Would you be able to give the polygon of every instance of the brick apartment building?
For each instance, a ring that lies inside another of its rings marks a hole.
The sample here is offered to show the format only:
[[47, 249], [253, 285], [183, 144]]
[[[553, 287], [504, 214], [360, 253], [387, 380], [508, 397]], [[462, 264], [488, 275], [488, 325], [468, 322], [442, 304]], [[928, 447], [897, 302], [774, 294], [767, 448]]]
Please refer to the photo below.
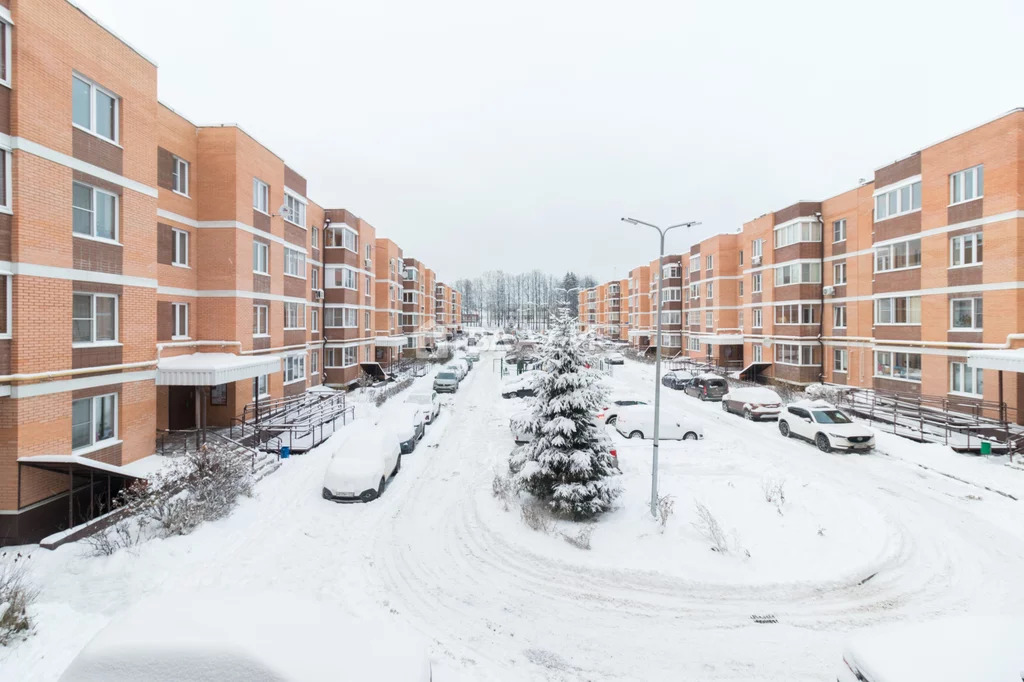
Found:
[[[708, 237], [680, 256], [666, 256], [664, 272], [658, 273], [658, 260], [630, 272], [630, 300], [640, 268], [649, 269], [650, 310], [655, 312], [659, 290], [663, 292], [663, 353], [668, 356], [686, 356], [800, 385], [819, 381], [909, 394], [1002, 402], [1024, 417], [1024, 382], [1017, 373], [994, 371], [1013, 362], [968, 362], [968, 352], [1024, 349], [1024, 139], [1024, 109], [1017, 109], [975, 128], [932, 145], [876, 170], [870, 181], [823, 201], [800, 201], [745, 223], [739, 231]], [[581, 327], [607, 337], [599, 322], [600, 287], [579, 293]], [[634, 318], [631, 301], [630, 337], [640, 351], [653, 344], [654, 312], [647, 324], [639, 307]], [[682, 329], [675, 325], [680, 308], [684, 317]]]
[[253, 400], [294, 396], [319, 383], [345, 388], [357, 380], [364, 364], [389, 360], [413, 338], [421, 348], [433, 330], [433, 272], [417, 262], [421, 285], [415, 325], [401, 327], [404, 262], [401, 249], [347, 209], [323, 209], [307, 196], [307, 179], [239, 126], [198, 126], [157, 100], [157, 69], [154, 63], [65, 0], [38, 0], [32, 3], [0, 1], [0, 188], [0, 398], [0, 544], [35, 540], [85, 518], [94, 501], [104, 508], [132, 470], [124, 467], [154, 452], [158, 432], [226, 424]]
[[462, 293], [442, 282], [438, 282], [435, 287], [435, 323], [438, 335], [449, 338], [462, 328], [463, 319], [462, 310]]

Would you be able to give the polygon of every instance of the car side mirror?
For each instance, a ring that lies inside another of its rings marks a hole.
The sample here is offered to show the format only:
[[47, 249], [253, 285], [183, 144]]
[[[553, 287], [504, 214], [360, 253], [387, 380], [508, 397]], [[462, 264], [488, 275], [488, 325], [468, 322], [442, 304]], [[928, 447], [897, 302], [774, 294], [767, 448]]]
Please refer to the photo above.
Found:
[[807, 423], [812, 423], [812, 422], [811, 418], [807, 417], [805, 417], [804, 416], [803, 421]]

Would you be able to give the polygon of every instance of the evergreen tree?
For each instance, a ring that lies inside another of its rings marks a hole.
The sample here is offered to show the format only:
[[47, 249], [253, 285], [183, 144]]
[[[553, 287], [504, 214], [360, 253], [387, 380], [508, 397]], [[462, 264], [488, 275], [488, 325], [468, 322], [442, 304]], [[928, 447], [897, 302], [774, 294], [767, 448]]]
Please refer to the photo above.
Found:
[[520, 427], [533, 434], [533, 440], [515, 449], [510, 457], [510, 469], [517, 486], [549, 504], [556, 513], [572, 515], [576, 519], [593, 516], [608, 510], [621, 488], [612, 477], [618, 474], [610, 454], [610, 441], [593, 420], [603, 404], [606, 391], [599, 385], [600, 373], [591, 367], [576, 320], [563, 309], [551, 330], [541, 352], [545, 374], [536, 386], [536, 394], [529, 416], [521, 420]]

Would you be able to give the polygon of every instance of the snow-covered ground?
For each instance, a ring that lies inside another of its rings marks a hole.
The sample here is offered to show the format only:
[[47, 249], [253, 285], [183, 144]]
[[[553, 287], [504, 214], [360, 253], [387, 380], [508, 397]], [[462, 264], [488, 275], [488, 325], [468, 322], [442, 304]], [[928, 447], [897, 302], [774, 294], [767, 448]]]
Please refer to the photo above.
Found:
[[[864, 626], [950, 614], [1024, 612], [1024, 503], [986, 489], [1024, 492], [1024, 471], [898, 439], [880, 438], [878, 455], [824, 455], [806, 442], [782, 439], [774, 422], [752, 423], [674, 391], [662, 392], [667, 405], [705, 420], [705, 440], [661, 445], [661, 492], [674, 497], [675, 507], [664, 531], [649, 517], [650, 441], [624, 440], [612, 429], [625, 485], [618, 509], [592, 525], [591, 550], [578, 549], [559, 534], [531, 530], [490, 492], [495, 471], [502, 470], [512, 445], [507, 420], [523, 403], [498, 396], [497, 355], [486, 351], [457, 394], [446, 398], [442, 413], [380, 500], [366, 505], [322, 501], [320, 489], [329, 453], [345, 443], [344, 429], [315, 451], [285, 461], [230, 518], [203, 526], [191, 536], [147, 543], [136, 552], [95, 559], [75, 544], [55, 551], [33, 550], [34, 578], [41, 588], [34, 636], [0, 652], [0, 679], [54, 680], [92, 635], [118, 613], [145, 595], [194, 588], [288, 591], [341, 604], [340, 614], [408, 625], [430, 641], [435, 680], [822, 680], [835, 670], [844, 640]], [[628, 362], [609, 379], [616, 392], [653, 394], [653, 368]], [[715, 552], [693, 526], [696, 500], [710, 509], [727, 533], [729, 552]], [[764, 499], [764, 481], [785, 481], [782, 513]], [[773, 615], [778, 623], [756, 623], [753, 616]]]

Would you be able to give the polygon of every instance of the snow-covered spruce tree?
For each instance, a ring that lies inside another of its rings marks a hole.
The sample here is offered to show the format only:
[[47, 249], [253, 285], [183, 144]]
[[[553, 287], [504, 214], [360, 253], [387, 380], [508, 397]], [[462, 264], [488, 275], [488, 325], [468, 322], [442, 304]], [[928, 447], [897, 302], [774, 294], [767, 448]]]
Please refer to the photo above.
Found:
[[546, 372], [536, 386], [536, 394], [528, 416], [520, 420], [520, 427], [535, 435], [533, 440], [516, 448], [510, 456], [510, 468], [516, 485], [549, 505], [554, 512], [578, 519], [590, 517], [608, 510], [620, 490], [610, 452], [610, 441], [592, 420], [602, 406], [606, 393], [599, 384], [600, 374], [589, 366], [589, 358], [575, 320], [563, 308], [541, 350], [542, 365]]

